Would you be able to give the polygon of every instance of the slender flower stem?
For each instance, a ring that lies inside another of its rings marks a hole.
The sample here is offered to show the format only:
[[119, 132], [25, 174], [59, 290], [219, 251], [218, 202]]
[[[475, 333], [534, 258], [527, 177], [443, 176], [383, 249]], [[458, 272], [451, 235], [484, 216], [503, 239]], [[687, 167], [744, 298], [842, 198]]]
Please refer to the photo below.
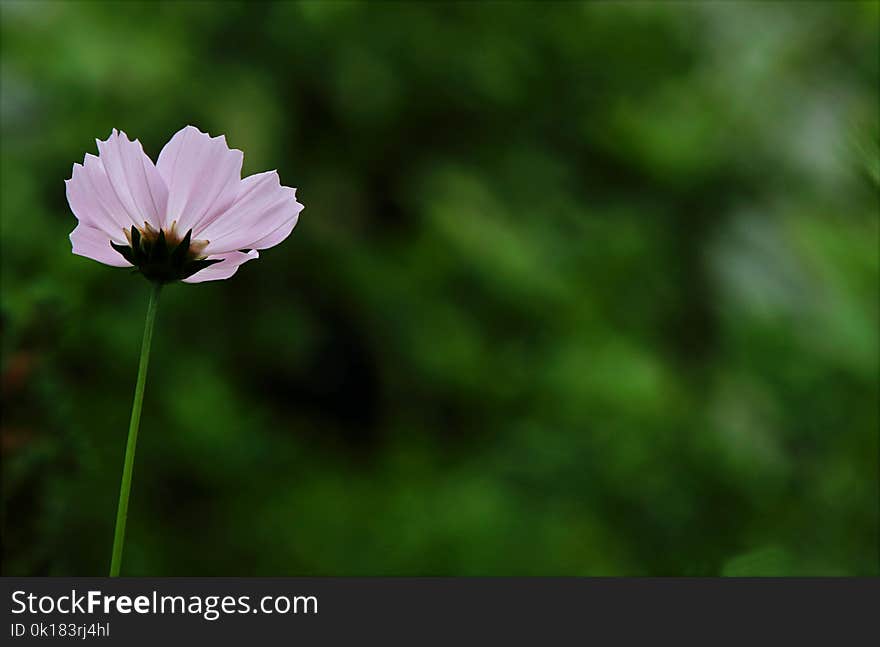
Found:
[[126, 448], [115, 527], [110, 574], [110, 578], [119, 576], [123, 552], [129, 498], [136, 445], [150, 352], [151, 343], [159, 296], [162, 283], [156, 282], [151, 293], [146, 319], [133, 404]]

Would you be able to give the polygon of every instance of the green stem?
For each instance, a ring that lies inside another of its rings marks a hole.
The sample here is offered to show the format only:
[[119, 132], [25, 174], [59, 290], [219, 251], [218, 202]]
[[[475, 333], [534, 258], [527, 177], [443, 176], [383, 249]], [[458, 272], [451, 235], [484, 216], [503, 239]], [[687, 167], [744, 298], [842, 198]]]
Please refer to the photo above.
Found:
[[146, 319], [133, 404], [126, 448], [115, 527], [112, 557], [110, 571], [110, 578], [119, 576], [123, 552], [129, 498], [136, 445], [144, 393], [151, 343], [159, 296], [162, 283], [156, 282], [151, 293]]

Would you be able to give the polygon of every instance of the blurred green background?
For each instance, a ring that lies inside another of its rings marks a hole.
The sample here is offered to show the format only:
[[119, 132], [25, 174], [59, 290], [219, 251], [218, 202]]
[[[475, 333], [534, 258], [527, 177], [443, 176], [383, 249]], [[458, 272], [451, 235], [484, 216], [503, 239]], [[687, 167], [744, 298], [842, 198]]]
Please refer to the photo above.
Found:
[[124, 446], [149, 285], [139, 277], [71, 254], [67, 236], [76, 222], [66, 203], [63, 179], [115, 126], [140, 139], [153, 159], [176, 130], [192, 123], [245, 151], [245, 174], [276, 168], [306, 206], [292, 237], [224, 282], [168, 287], [160, 307], [136, 462], [124, 575], [375, 575], [380, 574], [791, 575], [878, 574], [878, 138], [878, 3], [288, 3], [3, 2], [2, 9], [2, 567], [6, 575], [103, 575], [108, 567]]

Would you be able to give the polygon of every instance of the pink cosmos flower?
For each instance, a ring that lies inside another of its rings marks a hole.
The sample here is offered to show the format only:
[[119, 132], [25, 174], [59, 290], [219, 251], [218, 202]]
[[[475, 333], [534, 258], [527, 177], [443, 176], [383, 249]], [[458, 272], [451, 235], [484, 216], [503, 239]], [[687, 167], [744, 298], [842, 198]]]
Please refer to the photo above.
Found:
[[71, 178], [65, 182], [68, 202], [79, 223], [70, 235], [74, 253], [116, 267], [134, 266], [149, 280], [161, 283], [179, 280], [191, 283], [230, 278], [242, 264], [259, 256], [258, 250], [276, 246], [291, 233], [304, 206], [296, 200], [296, 189], [282, 186], [276, 170], [241, 178], [243, 151], [228, 148], [224, 135], [213, 138], [190, 125], [176, 133], [160, 152], [156, 165], [145, 153], [139, 140], [130, 141], [125, 133], [114, 129], [106, 141], [97, 140], [99, 155], [85, 154], [84, 164], [74, 164]]

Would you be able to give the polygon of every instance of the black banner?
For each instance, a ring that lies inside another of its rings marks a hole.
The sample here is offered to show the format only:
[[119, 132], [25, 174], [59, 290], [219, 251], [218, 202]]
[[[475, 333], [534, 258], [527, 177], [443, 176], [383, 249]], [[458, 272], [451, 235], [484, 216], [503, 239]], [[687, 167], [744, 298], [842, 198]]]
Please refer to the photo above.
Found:
[[837, 644], [873, 643], [878, 633], [875, 616], [880, 593], [879, 579], [735, 579], [469, 578], [2, 578], [5, 620], [3, 644], [86, 640], [94, 644], [154, 645], [158, 642], [176, 644], [197, 640], [202, 644], [280, 643], [331, 644], [380, 640], [385, 644], [469, 644], [480, 641], [550, 644], [614, 640], [615, 644], [663, 639], [706, 644], [789, 644], [795, 639]]

